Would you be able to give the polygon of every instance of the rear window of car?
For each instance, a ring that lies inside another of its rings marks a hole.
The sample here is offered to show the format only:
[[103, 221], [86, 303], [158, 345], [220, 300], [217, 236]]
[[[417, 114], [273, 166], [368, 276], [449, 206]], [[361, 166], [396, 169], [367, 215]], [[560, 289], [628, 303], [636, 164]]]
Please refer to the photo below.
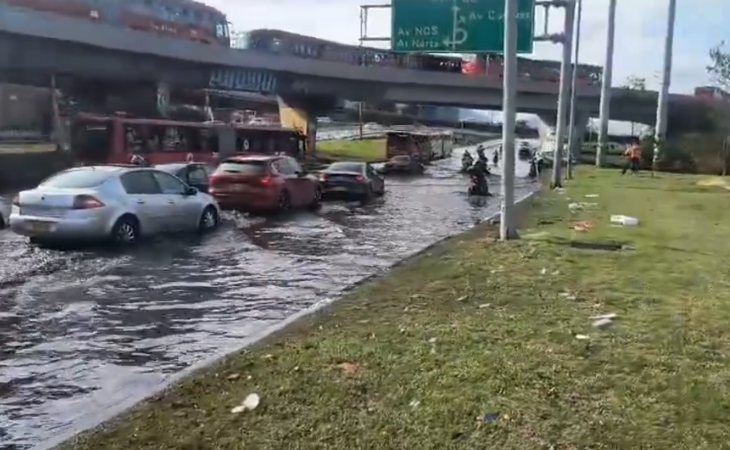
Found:
[[215, 174], [231, 173], [229, 174], [255, 175], [260, 175], [265, 174], [268, 163], [267, 161], [247, 161], [243, 162], [239, 161], [225, 161], [217, 167]]
[[89, 169], [77, 169], [59, 173], [43, 181], [39, 186], [58, 188], [85, 188], [96, 187], [111, 177], [109, 171]]
[[327, 170], [332, 171], [355, 172], [360, 174], [363, 170], [363, 165], [355, 163], [334, 163], [327, 168]]
[[405, 155], [403, 156], [396, 156], [391, 159], [392, 162], [410, 162], [410, 156]]

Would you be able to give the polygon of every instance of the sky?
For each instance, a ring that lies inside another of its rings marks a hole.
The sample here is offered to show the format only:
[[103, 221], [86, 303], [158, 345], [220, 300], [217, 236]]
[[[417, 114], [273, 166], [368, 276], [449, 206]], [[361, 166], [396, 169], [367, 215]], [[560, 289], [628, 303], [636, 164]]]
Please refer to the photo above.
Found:
[[[349, 44], [357, 44], [360, 36], [360, 4], [390, 3], [388, 0], [376, 0], [369, 3], [358, 0], [270, 0], [262, 2], [232, 2], [228, 0], [205, 0], [204, 2], [226, 13], [236, 32], [270, 27]], [[668, 0], [617, 0], [613, 86], [621, 86], [630, 75], [646, 78], [647, 88], [656, 90], [659, 85], [667, 23]], [[723, 0], [677, 0], [677, 6], [671, 87], [672, 92], [691, 93], [694, 87], [710, 83], [706, 70], [709, 49], [730, 35], [726, 25], [730, 12], [730, 2]], [[603, 65], [605, 55], [607, 20], [609, 0], [584, 0], [579, 62]], [[386, 37], [390, 36], [390, 11], [386, 9], [369, 10], [368, 36]], [[547, 43], [536, 43], [534, 58], [559, 60], [560, 46]], [[561, 9], [551, 9], [548, 32], [557, 32], [561, 30], [564, 17]], [[536, 30], [542, 32], [544, 19], [541, 7], [536, 10]], [[388, 43], [371, 45], [386, 48]]]

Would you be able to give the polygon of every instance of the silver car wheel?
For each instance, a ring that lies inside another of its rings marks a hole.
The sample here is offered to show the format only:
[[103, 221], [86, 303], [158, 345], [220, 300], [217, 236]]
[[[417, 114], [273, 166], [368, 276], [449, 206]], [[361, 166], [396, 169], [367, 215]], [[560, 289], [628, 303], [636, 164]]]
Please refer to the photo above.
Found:
[[214, 229], [217, 225], [217, 217], [215, 212], [212, 208], [208, 208], [203, 212], [202, 223], [202, 227], [207, 230]]
[[124, 222], [117, 228], [115, 238], [117, 242], [130, 243], [135, 242], [137, 238], [136, 231], [133, 225], [130, 223]]

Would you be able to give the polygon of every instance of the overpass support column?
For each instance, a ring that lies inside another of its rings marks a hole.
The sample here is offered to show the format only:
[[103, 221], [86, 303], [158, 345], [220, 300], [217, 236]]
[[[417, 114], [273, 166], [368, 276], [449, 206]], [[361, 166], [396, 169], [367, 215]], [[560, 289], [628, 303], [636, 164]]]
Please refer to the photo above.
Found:
[[295, 129], [304, 135], [306, 139], [305, 156], [316, 156], [317, 130], [317, 117], [328, 113], [335, 109], [337, 105], [337, 97], [332, 97], [301, 95], [277, 95], [279, 110], [280, 122], [283, 127]]
[[585, 138], [590, 118], [588, 114], [580, 111], [576, 111], [574, 127], [571, 134], [572, 140], [569, 144], [570, 155], [577, 158], [580, 153], [582, 144]]

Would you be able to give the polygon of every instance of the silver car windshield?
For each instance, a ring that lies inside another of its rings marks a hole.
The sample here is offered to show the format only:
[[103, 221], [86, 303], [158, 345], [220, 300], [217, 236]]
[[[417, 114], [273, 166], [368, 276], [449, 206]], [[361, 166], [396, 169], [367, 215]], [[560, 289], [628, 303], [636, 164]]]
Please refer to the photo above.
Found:
[[42, 182], [39, 187], [64, 188], [86, 188], [95, 187], [101, 184], [110, 177], [110, 172], [91, 169], [77, 169], [59, 173]]

